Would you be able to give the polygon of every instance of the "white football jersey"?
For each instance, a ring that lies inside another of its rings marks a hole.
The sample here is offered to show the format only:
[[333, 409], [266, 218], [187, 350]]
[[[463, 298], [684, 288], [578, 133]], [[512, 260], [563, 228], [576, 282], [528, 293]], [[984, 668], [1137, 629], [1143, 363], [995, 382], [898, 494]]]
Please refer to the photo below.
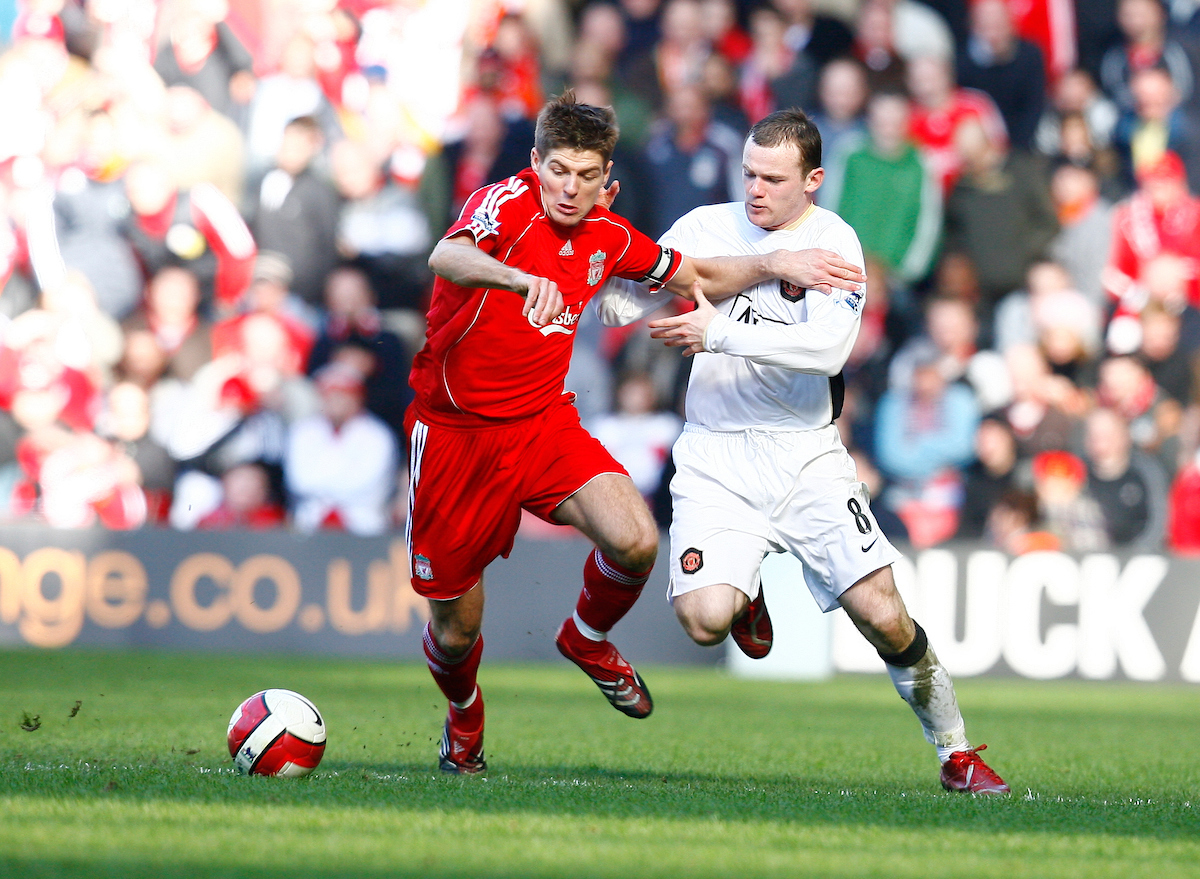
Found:
[[[865, 300], [865, 285], [854, 291], [806, 290], [772, 279], [714, 304], [719, 313], [705, 332], [705, 351], [694, 356], [686, 399], [686, 420], [713, 430], [790, 430], [818, 428], [830, 424], [840, 412], [843, 394], [841, 371], [857, 336]], [[659, 242], [697, 258], [759, 254], [786, 248], [794, 251], [815, 248], [830, 250], [854, 265], [863, 266], [862, 248], [853, 229], [835, 213], [814, 205], [793, 227], [768, 232], [749, 223], [742, 202], [700, 207], [680, 218]]]

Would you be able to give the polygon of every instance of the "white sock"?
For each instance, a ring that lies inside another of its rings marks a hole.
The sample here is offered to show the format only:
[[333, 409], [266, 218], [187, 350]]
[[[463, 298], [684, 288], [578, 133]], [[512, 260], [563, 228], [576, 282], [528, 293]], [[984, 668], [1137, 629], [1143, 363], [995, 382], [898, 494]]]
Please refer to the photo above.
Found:
[[477, 685], [470, 697], [462, 702], [450, 702], [457, 710], [464, 710], [470, 707], [476, 700], [479, 694], [479, 689]]
[[601, 632], [587, 625], [580, 617], [577, 611], [573, 613], [573, 620], [578, 631], [587, 639], [597, 642], [602, 642], [606, 640], [607, 632]]
[[939, 759], [944, 763], [952, 752], [969, 749], [969, 744], [965, 734], [965, 724], [958, 707], [952, 680], [930, 646], [922, 658], [913, 666], [900, 667], [884, 663], [898, 694], [907, 702], [922, 725], [926, 740], [936, 747]]

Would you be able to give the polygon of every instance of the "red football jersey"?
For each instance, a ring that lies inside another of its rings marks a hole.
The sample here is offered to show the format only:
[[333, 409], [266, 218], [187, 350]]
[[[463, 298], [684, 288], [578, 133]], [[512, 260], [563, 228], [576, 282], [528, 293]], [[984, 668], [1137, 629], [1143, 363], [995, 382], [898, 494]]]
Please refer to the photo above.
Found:
[[536, 327], [522, 314], [523, 296], [504, 289], [462, 287], [439, 277], [433, 286], [425, 344], [414, 360], [410, 378], [421, 419], [430, 423], [483, 424], [526, 418], [543, 410], [562, 394], [577, 325], [584, 308], [610, 275], [663, 283], [677, 270], [682, 258], [634, 229], [625, 219], [597, 205], [576, 227], [564, 227], [549, 220], [543, 210], [539, 180], [531, 168], [473, 193], [445, 238], [469, 232], [478, 247], [501, 262], [555, 282], [564, 298], [564, 311], [550, 326]]

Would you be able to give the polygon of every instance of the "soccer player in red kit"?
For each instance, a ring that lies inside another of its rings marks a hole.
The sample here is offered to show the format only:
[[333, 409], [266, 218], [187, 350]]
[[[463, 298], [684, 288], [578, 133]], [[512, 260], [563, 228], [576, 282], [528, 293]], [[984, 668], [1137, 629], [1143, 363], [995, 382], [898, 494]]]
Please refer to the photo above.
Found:
[[612, 110], [578, 103], [570, 91], [547, 104], [539, 115], [529, 169], [474, 193], [429, 259], [437, 278], [432, 294], [425, 345], [414, 360], [410, 380], [416, 395], [405, 420], [410, 442], [410, 505], [407, 536], [414, 589], [430, 600], [431, 616], [423, 640], [431, 674], [450, 703], [439, 753], [441, 770], [468, 775], [486, 770], [483, 748], [484, 707], [476, 677], [482, 650], [483, 570], [493, 559], [510, 553], [523, 508], [547, 521], [574, 526], [596, 543], [584, 566], [582, 590], [574, 614], [563, 622], [556, 638], [558, 650], [587, 673], [615, 708], [634, 718], [648, 717], [653, 705], [645, 683], [605, 636], [635, 603], [655, 561], [660, 536], [644, 500], [623, 469], [582, 426], [571, 395], [563, 390], [577, 323], [584, 308], [610, 275], [638, 280], [688, 296], [697, 281], [710, 296], [727, 296], [767, 278], [780, 277], [807, 287], [822, 284], [851, 288], [863, 279], [858, 269], [827, 250], [695, 260], [658, 245], [607, 208], [617, 189], [607, 181], [618, 132]]

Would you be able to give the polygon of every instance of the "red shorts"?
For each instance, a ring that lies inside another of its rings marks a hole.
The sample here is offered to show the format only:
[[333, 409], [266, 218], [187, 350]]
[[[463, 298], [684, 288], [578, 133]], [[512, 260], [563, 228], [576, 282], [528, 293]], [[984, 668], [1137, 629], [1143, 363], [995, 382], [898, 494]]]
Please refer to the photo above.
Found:
[[497, 427], [454, 428], [422, 422], [410, 406], [405, 422], [410, 444], [410, 476], [407, 536], [414, 591], [427, 598], [439, 600], [458, 598], [479, 581], [485, 567], [499, 556], [509, 556], [521, 519], [522, 507], [550, 523], [552, 511], [596, 476], [607, 473], [628, 474], [600, 443], [582, 427], [577, 411], [566, 396], [536, 417]]

